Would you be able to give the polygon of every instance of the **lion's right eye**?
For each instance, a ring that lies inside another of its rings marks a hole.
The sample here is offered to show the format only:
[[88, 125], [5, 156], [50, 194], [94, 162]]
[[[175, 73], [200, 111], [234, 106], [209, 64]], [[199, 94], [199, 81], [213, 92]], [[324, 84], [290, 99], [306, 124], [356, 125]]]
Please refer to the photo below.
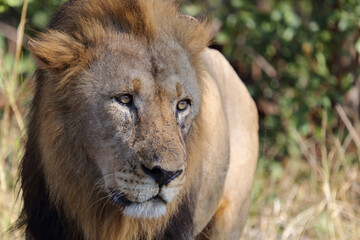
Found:
[[177, 110], [180, 111], [185, 111], [188, 107], [190, 104], [190, 100], [186, 99], [187, 100], [183, 100], [179, 102], [178, 102], [177, 106]]
[[114, 97], [116, 101], [122, 104], [126, 105], [130, 105], [132, 102], [132, 96], [129, 94], [125, 94], [117, 96]]

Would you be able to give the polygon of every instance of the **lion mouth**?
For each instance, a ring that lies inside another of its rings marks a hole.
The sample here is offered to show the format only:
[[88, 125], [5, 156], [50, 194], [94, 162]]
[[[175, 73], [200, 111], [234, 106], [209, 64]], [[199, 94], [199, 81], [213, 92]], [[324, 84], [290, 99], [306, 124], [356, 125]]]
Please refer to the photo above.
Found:
[[111, 198], [113, 203], [120, 206], [125, 207], [129, 206], [133, 204], [141, 204], [152, 201], [152, 202], [157, 203], [161, 203], [166, 205], [168, 202], [165, 200], [158, 194], [142, 202], [135, 202], [128, 199], [124, 196], [115, 190], [111, 190]]
[[127, 199], [127, 198], [116, 192], [116, 190], [112, 190], [111, 193], [111, 198], [114, 204], [115, 203], [116, 205], [125, 206], [130, 206], [133, 202]]

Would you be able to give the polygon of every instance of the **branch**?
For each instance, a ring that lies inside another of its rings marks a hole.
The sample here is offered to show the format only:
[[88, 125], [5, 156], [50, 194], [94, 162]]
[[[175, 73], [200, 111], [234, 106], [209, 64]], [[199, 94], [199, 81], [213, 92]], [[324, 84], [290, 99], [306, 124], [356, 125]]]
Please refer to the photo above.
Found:
[[[6, 38], [14, 43], [17, 43], [18, 34], [17, 33], [17, 29], [14, 27], [4, 22], [0, 21], [0, 34], [4, 36]], [[24, 47], [26, 46], [27, 38], [25, 35], [21, 45]]]

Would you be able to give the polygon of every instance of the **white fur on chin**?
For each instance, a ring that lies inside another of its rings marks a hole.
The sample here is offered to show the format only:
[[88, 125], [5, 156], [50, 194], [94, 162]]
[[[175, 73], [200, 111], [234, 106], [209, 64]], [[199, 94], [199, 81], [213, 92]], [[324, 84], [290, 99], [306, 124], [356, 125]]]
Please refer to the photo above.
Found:
[[166, 204], [162, 202], [154, 200], [150, 200], [143, 203], [133, 203], [125, 208], [123, 211], [123, 214], [129, 217], [138, 218], [146, 218], [150, 219], [153, 218], [157, 218], [166, 214]]

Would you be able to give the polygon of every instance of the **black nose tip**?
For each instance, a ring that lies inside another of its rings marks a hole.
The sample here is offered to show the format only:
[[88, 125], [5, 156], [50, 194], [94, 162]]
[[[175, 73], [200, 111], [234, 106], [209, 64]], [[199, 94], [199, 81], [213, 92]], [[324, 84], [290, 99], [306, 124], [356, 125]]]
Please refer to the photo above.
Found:
[[142, 164], [141, 163], [141, 167], [145, 174], [146, 174], [152, 178], [158, 183], [160, 187], [167, 185], [169, 183], [177, 177], [182, 173], [182, 170], [172, 171], [168, 171], [163, 169], [159, 166], [156, 166], [151, 169], [149, 169]]

